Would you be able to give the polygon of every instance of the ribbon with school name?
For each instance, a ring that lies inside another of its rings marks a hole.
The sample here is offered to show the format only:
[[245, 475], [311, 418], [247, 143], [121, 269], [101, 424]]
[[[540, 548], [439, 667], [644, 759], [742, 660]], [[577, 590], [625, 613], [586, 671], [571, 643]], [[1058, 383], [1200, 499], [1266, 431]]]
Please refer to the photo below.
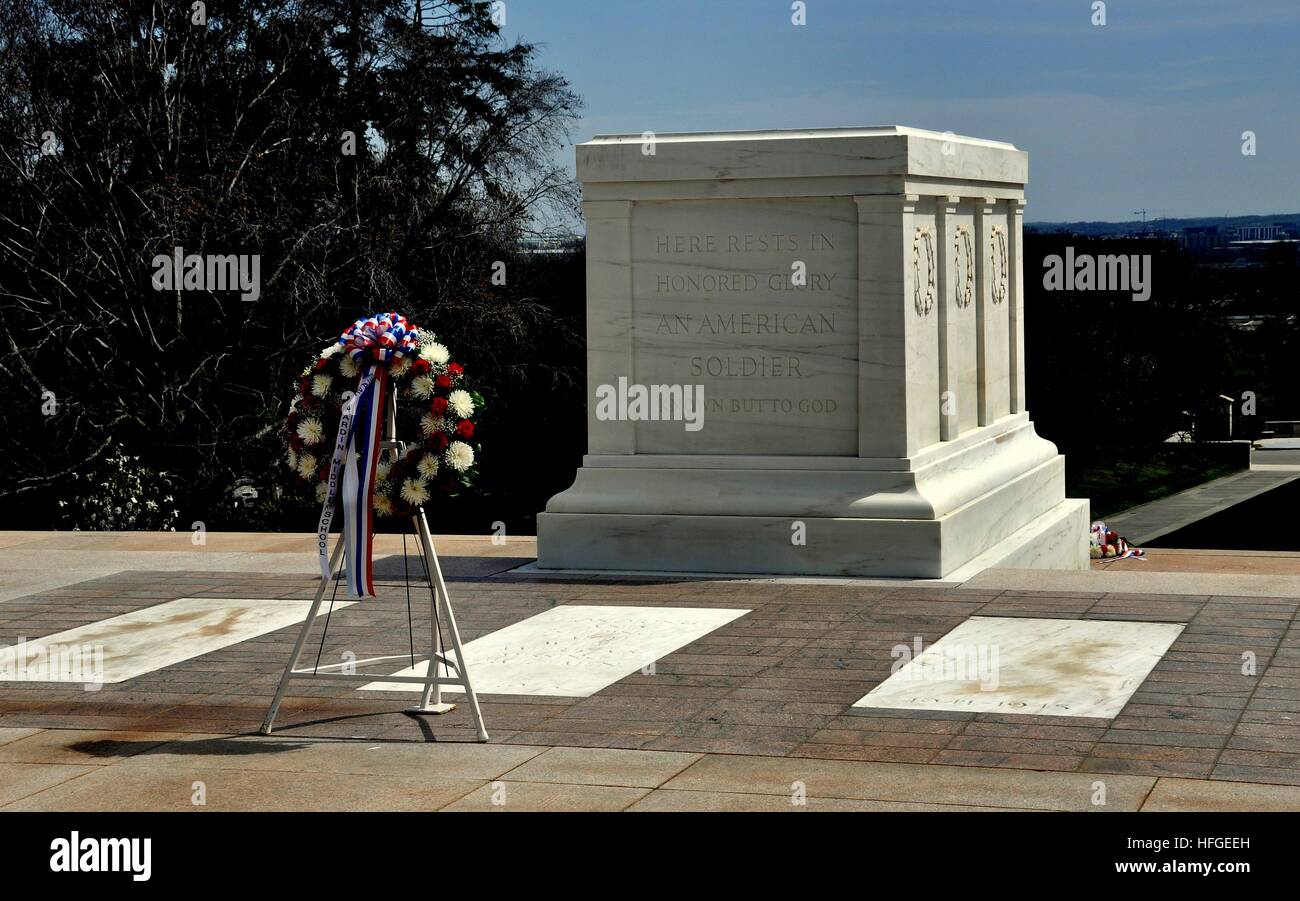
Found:
[[350, 598], [373, 597], [373, 501], [385, 416], [390, 367], [419, 349], [419, 332], [397, 313], [382, 313], [358, 320], [342, 334], [338, 342], [359, 369], [359, 381], [355, 395], [343, 405], [327, 483], [327, 491], [317, 529], [318, 555], [323, 579], [331, 578], [329, 536], [337, 499], [342, 499], [343, 517], [342, 536], [347, 577], [347, 593]]

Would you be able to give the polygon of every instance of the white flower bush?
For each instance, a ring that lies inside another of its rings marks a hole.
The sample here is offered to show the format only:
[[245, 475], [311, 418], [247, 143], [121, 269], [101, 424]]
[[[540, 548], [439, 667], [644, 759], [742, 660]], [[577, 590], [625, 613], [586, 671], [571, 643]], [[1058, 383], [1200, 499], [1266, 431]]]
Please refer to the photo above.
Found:
[[88, 472], [72, 474], [69, 478], [70, 495], [75, 499], [58, 501], [61, 521], [66, 527], [76, 530], [130, 530], [175, 531], [178, 517], [171, 479], [166, 473], [156, 472], [140, 462], [140, 457], [127, 455], [119, 444], [108, 456], [96, 462]]

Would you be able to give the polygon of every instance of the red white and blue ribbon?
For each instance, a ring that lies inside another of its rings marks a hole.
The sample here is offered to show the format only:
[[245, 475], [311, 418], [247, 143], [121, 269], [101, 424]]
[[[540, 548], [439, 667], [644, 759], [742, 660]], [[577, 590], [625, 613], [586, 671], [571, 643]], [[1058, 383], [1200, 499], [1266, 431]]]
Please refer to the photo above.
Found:
[[342, 334], [338, 342], [361, 371], [356, 394], [344, 404], [330, 467], [327, 492], [318, 526], [318, 555], [323, 579], [330, 579], [329, 535], [337, 498], [343, 499], [343, 539], [348, 598], [373, 597], [373, 499], [386, 416], [390, 366], [419, 350], [419, 332], [397, 313], [385, 313], [358, 320]]

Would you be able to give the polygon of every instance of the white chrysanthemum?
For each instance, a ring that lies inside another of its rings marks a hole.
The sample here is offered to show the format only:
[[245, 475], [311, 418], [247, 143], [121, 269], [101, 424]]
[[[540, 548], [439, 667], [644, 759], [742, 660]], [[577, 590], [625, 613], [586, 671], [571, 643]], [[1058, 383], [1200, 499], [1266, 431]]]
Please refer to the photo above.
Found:
[[375, 512], [382, 516], [392, 515], [393, 511], [393, 506], [391, 498], [384, 494], [376, 493], [373, 498], [372, 505]]
[[440, 343], [432, 340], [426, 343], [423, 343], [420, 349], [420, 357], [433, 364], [439, 365], [447, 363], [450, 358], [450, 354], [447, 348]]
[[297, 434], [303, 441], [305, 445], [314, 445], [320, 443], [324, 437], [324, 433], [323, 426], [319, 419], [312, 417], [301, 421], [297, 428]]
[[436, 456], [429, 453], [425, 453], [417, 465], [417, 469], [420, 475], [426, 480], [431, 479], [436, 476], [439, 468], [439, 462]]
[[327, 498], [329, 487], [327, 482], [324, 481], [317, 483], [315, 492], [317, 501], [323, 502]]
[[473, 399], [467, 391], [457, 389], [448, 395], [448, 402], [452, 410], [462, 419], [467, 418], [473, 414], [475, 407]]
[[298, 472], [305, 478], [310, 478], [315, 475], [317, 467], [317, 461], [315, 455], [308, 453], [304, 453], [299, 457], [298, 464]]
[[329, 358], [336, 354], [342, 350], [342, 344], [334, 343], [325, 348], [319, 355], [323, 358]]
[[422, 399], [426, 399], [432, 396], [434, 391], [435, 385], [433, 378], [427, 375], [421, 375], [412, 380], [411, 387], [411, 393], [416, 397]]
[[392, 461], [387, 459], [379, 461], [376, 467], [376, 476], [378, 481], [382, 482], [387, 479], [392, 467]]
[[289, 468], [296, 471], [298, 466], [298, 460], [296, 452], [292, 449], [290, 449], [287, 454], [287, 460]]
[[444, 456], [447, 463], [455, 470], [462, 472], [470, 468], [474, 462], [474, 453], [472, 448], [466, 443], [459, 441], [453, 441], [446, 450]]
[[420, 427], [423, 434], [427, 437], [442, 429], [444, 422], [443, 417], [438, 417], [431, 413], [425, 413], [422, 417], [420, 423]]
[[360, 371], [359, 368], [349, 355], [341, 358], [339, 366], [341, 374], [348, 378], [354, 378], [358, 376]]
[[313, 394], [319, 398], [324, 398], [329, 392], [332, 382], [332, 376], [325, 374], [318, 374], [313, 377], [311, 389]]
[[422, 480], [416, 479], [408, 479], [404, 481], [401, 491], [401, 498], [408, 503], [414, 506], [420, 505], [429, 500], [429, 494]]
[[411, 364], [411, 360], [409, 356], [404, 356], [390, 367], [390, 374], [394, 377], [402, 377], [409, 369]]

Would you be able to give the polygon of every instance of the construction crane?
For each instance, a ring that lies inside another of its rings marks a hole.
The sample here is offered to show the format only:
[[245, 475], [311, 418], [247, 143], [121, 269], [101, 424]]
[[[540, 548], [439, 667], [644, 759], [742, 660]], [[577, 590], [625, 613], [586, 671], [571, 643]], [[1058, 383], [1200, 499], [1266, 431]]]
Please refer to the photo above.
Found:
[[1147, 213], [1158, 213], [1165, 212], [1162, 210], [1149, 210], [1144, 208], [1139, 210], [1133, 211], [1132, 215], [1141, 215], [1142, 219], [1142, 232], [1147, 234]]

